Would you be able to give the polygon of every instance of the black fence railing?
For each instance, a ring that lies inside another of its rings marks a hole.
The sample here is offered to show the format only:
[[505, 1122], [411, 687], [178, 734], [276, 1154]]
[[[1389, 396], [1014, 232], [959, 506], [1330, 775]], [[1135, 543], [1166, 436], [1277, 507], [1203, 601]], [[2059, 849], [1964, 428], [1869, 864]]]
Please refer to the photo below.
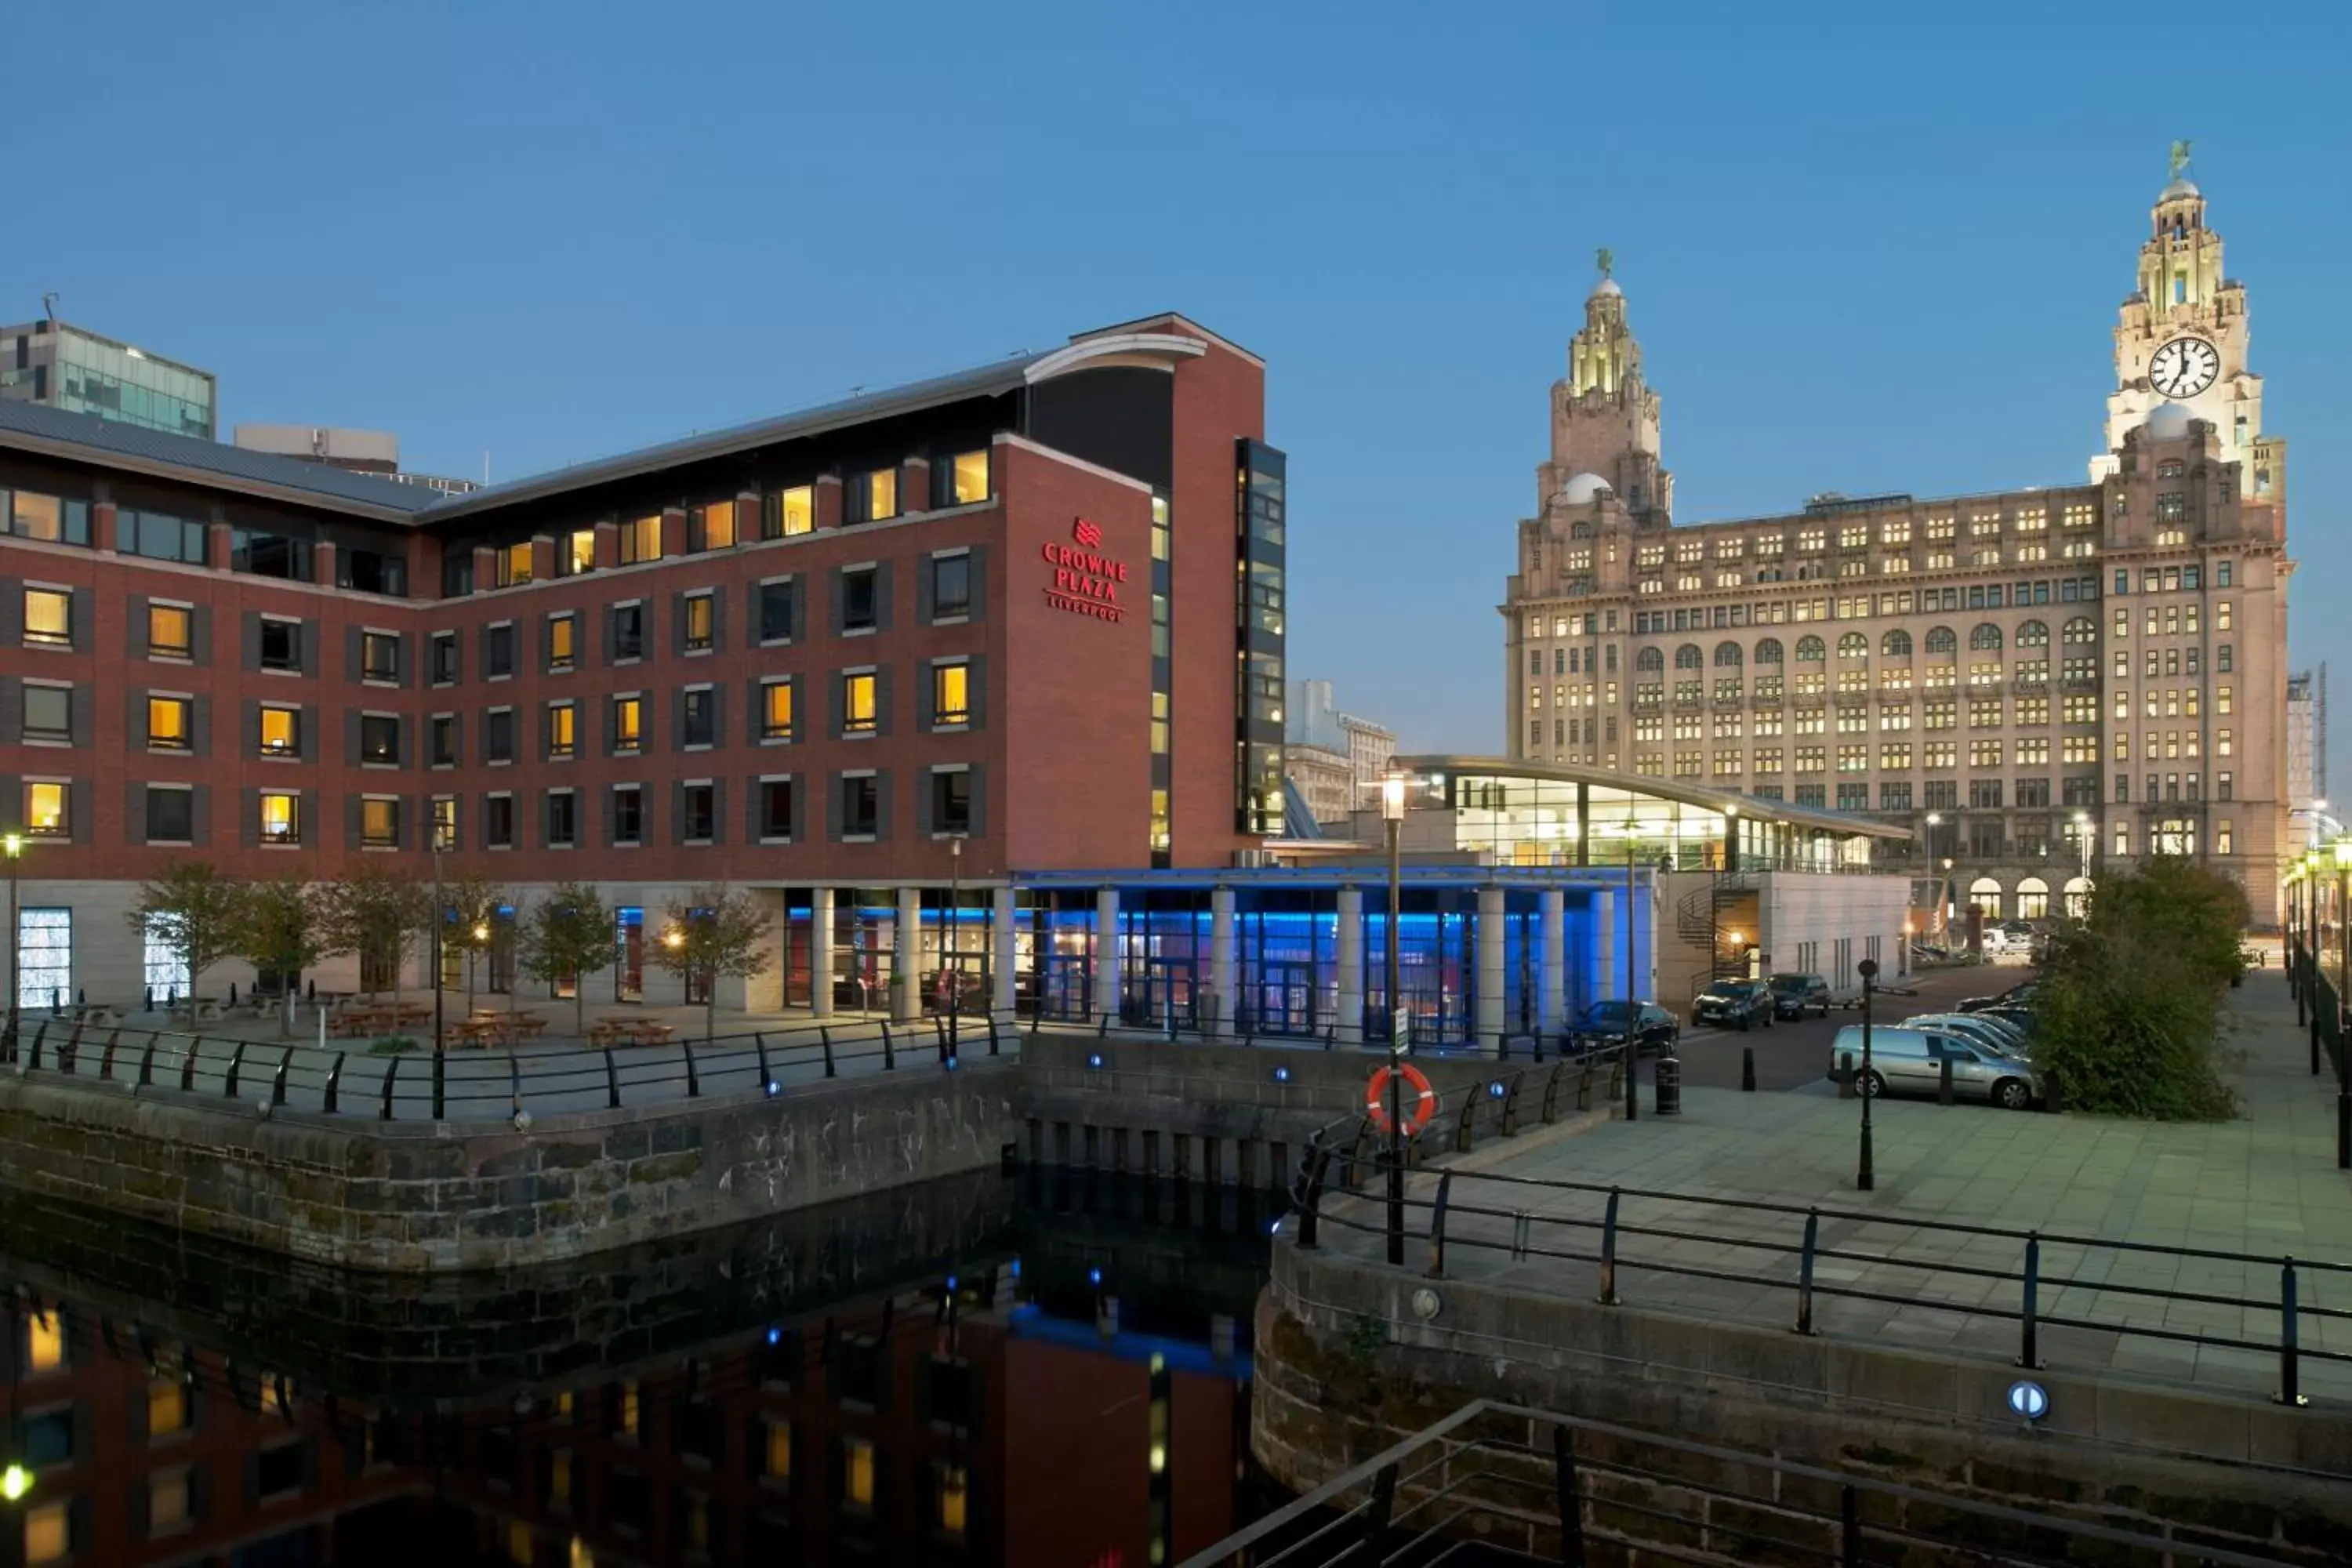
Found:
[[2277, 1558], [2231, 1550], [2203, 1533], [2186, 1555], [2180, 1542], [2052, 1510], [2030, 1510], [1790, 1459], [1780, 1454], [1740, 1449], [1484, 1399], [1388, 1447], [1243, 1531], [1183, 1561], [1180, 1568], [1329, 1568], [1344, 1563], [1431, 1568], [1439, 1563], [1638, 1562], [1877, 1564], [1953, 1562], [2086, 1562], [2167, 1568], [2192, 1558], [2222, 1568], [2263, 1568]]
[[381, 1056], [366, 1049], [325, 1049], [305, 1043], [239, 1039], [84, 1020], [20, 1018], [13, 1031], [0, 1025], [0, 1063], [24, 1075], [182, 1092], [320, 1114], [404, 1121], [529, 1122], [535, 1115], [643, 1107], [720, 1094], [780, 1094], [795, 1086], [856, 1074], [957, 1069], [964, 1059], [1017, 1052], [1018, 1035], [992, 1019], [963, 1020], [952, 1028], [944, 1016], [913, 1023], [875, 1020], [750, 1032], [701, 1042], [683, 1036], [663, 1045], [635, 1047], [549, 1045], [412, 1049]]
[[[2311, 1075], [2320, 1077], [2325, 1060], [2336, 1079], [2336, 1164], [2338, 1169], [2352, 1170], [2352, 1068], [2347, 1068], [2347, 1023], [2343, 999], [2327, 972], [2326, 954], [2305, 946], [2299, 937], [2288, 948], [2286, 963], [2298, 1012], [2298, 1023], [2309, 1031]], [[2343, 959], [2337, 955], [2340, 974]]]
[[[1298, 1247], [1318, 1247], [1326, 1226], [1383, 1237], [1392, 1264], [1418, 1244], [1424, 1275], [1443, 1279], [1465, 1253], [1593, 1266], [1601, 1305], [1622, 1305], [1628, 1276], [1645, 1274], [1741, 1286], [1782, 1285], [1794, 1331], [1813, 1335], [1822, 1302], [1843, 1300], [1938, 1310], [1971, 1321], [2007, 1324], [2021, 1367], [2042, 1367], [2045, 1330], [2071, 1330], [2257, 1354], [2275, 1366], [2274, 1397], [2292, 1407], [2306, 1404], [2300, 1370], [2305, 1360], [2352, 1365], [2352, 1351], [2305, 1344], [2305, 1330], [2315, 1324], [2352, 1324], [2352, 1311], [2307, 1300], [2313, 1277], [2333, 1277], [2337, 1300], [2352, 1290], [2352, 1266], [2284, 1256], [2168, 1246], [1682, 1193], [1444, 1169], [1422, 1173], [1384, 1205], [1332, 1202], [1311, 1151], [1293, 1195], [1299, 1213]], [[2196, 1265], [2189, 1272], [2210, 1276], [2216, 1265], [2235, 1266], [2244, 1279], [2276, 1280], [2275, 1291], [2187, 1289], [2135, 1281], [2154, 1267]], [[2174, 1309], [2234, 1311], [2237, 1331], [2164, 1327]], [[1377, 1141], [1349, 1157], [1353, 1188], [1397, 1168]], [[2067, 1304], [2068, 1291], [2126, 1301], [2117, 1314], [2092, 1316]], [[1915, 1249], [1921, 1236], [1951, 1238], [1949, 1258], [1921, 1258]], [[1676, 1244], [1707, 1247], [1705, 1263], [1669, 1252]], [[1882, 1247], [1857, 1239], [1874, 1229], [1891, 1235]], [[2352, 1344], [2352, 1330], [2333, 1329], [2337, 1344]], [[2013, 1263], [1992, 1260], [2004, 1248]]]

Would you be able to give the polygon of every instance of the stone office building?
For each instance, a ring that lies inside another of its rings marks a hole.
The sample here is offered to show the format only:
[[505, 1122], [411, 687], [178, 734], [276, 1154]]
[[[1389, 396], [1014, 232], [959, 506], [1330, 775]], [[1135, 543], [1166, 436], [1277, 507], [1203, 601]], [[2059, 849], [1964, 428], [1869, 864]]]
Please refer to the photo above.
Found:
[[2201, 191], [2179, 171], [2158, 196], [2115, 334], [2116, 388], [2088, 483], [1938, 498], [1822, 496], [1787, 516], [1676, 526], [1671, 475], [1662, 465], [1661, 400], [1647, 380], [1619, 284], [1602, 277], [1551, 395], [1551, 454], [1538, 470], [1538, 515], [1521, 521], [1505, 601], [1505, 700], [1509, 756], [1694, 783], [1910, 826], [1920, 871], [1949, 876], [1953, 901], [1998, 917], [2056, 914], [2105, 867], [2158, 852], [2195, 856], [2243, 882], [2259, 923], [2275, 920], [2275, 876], [2285, 840], [2286, 446], [2263, 427], [2261, 378], [2248, 368], [2246, 289], [2226, 275]]

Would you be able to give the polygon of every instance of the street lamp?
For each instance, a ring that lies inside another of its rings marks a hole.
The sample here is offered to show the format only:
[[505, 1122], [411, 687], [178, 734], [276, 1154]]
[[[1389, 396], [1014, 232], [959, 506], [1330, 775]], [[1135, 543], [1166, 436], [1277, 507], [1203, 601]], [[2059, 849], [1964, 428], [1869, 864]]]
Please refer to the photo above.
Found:
[[2346, 1039], [2347, 1008], [2347, 977], [2352, 977], [2352, 924], [2342, 920], [2347, 877], [2352, 877], [2352, 838], [2340, 837], [2334, 843], [2334, 858], [2336, 868], [2339, 917], [2336, 1066], [2338, 1071], [2337, 1119], [2337, 1162], [2339, 1169], [2352, 1168], [2352, 1076], [2347, 1076], [2347, 1052], [2352, 1052], [2352, 1042]]
[[1387, 1255], [1391, 1266], [1403, 1262], [1403, 1198], [1402, 1089], [1399, 999], [1401, 960], [1399, 928], [1401, 910], [1401, 833], [1406, 802], [1406, 775], [1393, 763], [1381, 779], [1381, 806], [1389, 858], [1385, 960], [1385, 996], [1389, 1018], [1389, 1148]]
[[1863, 981], [1862, 1059], [1860, 1089], [1863, 1101], [1858, 1167], [1856, 1181], [1857, 1191], [1874, 1190], [1872, 1110], [1874, 1097], [1872, 1075], [1872, 1029], [1874, 982], [1879, 967], [1874, 960], [1864, 959], [1857, 967]]
[[1621, 1058], [1625, 1082], [1625, 1118], [1629, 1122], [1638, 1119], [1638, 1036], [1635, 1028], [1639, 1019], [1634, 952], [1634, 872], [1639, 826], [1631, 805], [1622, 830], [1626, 839], [1625, 928], [1626, 968], [1625, 1026]]
[[0, 838], [0, 850], [4, 850], [7, 865], [8, 894], [7, 937], [8, 966], [7, 970], [6, 1040], [9, 1054], [13, 1057], [18, 1043], [20, 973], [20, 931], [18, 904], [18, 874], [23, 845], [22, 835], [12, 832]]
[[948, 1058], [952, 1062], [959, 1058], [961, 985], [959, 924], [961, 896], [961, 865], [966, 835], [957, 834], [950, 838], [950, 894], [942, 933], [942, 950], [949, 987]]
[[448, 847], [449, 826], [436, 817], [432, 826], [430, 847], [434, 883], [429, 963], [434, 992], [434, 1091], [436, 1121], [441, 1120], [446, 1109], [446, 1085], [443, 945], [443, 931], [446, 922], [443, 875], [443, 851]]

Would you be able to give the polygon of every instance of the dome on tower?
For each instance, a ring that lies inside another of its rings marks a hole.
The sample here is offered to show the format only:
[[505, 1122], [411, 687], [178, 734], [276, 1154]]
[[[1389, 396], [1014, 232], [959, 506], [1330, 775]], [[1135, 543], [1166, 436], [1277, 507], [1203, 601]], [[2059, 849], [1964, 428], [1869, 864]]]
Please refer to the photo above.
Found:
[[1593, 290], [1594, 296], [1603, 296], [1617, 297], [1622, 296], [1622, 289], [1612, 278], [1604, 277]]
[[2176, 176], [2161, 192], [2159, 201], [2166, 201], [2188, 197], [2200, 197], [2201, 193], [2197, 185], [2186, 178]]
[[2150, 411], [2141, 427], [2148, 439], [2166, 440], [2183, 438], [2190, 434], [2190, 423], [2196, 416], [2192, 410], [2177, 403], [2166, 402]]
[[1590, 504], [1601, 495], [1613, 495], [1613, 487], [1600, 475], [1584, 470], [1570, 477], [1559, 491], [1561, 499], [1570, 504], [1580, 505]]

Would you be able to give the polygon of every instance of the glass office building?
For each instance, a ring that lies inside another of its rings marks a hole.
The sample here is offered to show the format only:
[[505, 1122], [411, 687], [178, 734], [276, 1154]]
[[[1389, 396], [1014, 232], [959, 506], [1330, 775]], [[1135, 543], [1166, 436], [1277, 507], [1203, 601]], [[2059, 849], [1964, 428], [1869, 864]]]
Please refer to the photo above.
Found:
[[217, 389], [214, 374], [52, 319], [0, 329], [0, 399], [26, 401], [143, 427], [209, 440], [216, 438]]

